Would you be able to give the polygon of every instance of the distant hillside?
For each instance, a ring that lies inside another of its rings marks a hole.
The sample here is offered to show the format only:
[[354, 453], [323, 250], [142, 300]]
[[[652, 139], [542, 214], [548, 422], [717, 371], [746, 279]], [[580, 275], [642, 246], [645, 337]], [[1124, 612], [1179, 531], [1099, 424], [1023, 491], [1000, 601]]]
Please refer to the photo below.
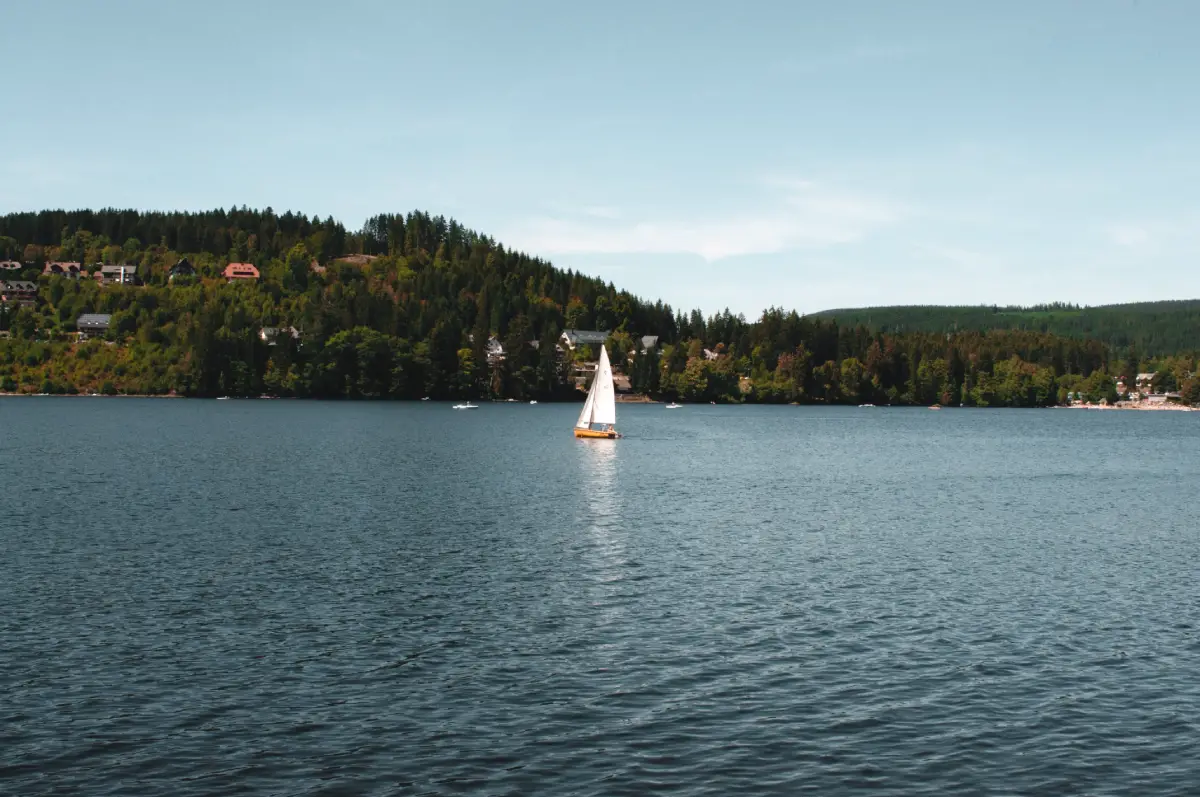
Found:
[[[1009, 407], [1049, 406], [1076, 399], [1117, 401], [1115, 375], [1159, 371], [1156, 385], [1200, 405], [1196, 357], [1116, 357], [1108, 345], [1082, 336], [1094, 333], [1093, 311], [1057, 307], [1021, 312], [1045, 317], [1077, 337], [1022, 329], [966, 330], [971, 313], [976, 327], [1025, 326], [988, 309], [961, 310], [922, 332], [913, 322], [953, 308], [909, 309], [909, 318], [862, 320], [910, 327], [895, 335], [770, 307], [754, 322], [726, 311], [706, 318], [696, 309], [686, 314], [506, 247], [449, 219], [419, 211], [371, 216], [357, 232], [334, 220], [243, 207], [196, 212], [57, 210], [0, 215], [0, 393], [255, 396], [373, 399], [579, 399], [597, 354], [593, 344], [575, 345], [564, 329], [596, 331], [632, 391], [666, 399], [703, 402]], [[1193, 345], [1199, 301], [1184, 314], [1171, 304], [1136, 306], [1106, 322], [1132, 340], [1139, 336], [1162, 348]], [[958, 324], [959, 334], [940, 334]]]
[[1120, 351], [1134, 350], [1141, 355], [1167, 355], [1200, 349], [1200, 300], [1181, 300], [1082, 307], [1065, 304], [1042, 305], [1030, 307], [962, 306], [898, 306], [827, 310], [813, 315], [823, 318], [835, 318], [841, 326], [863, 325], [877, 331], [887, 333], [1016, 330], [1050, 333], [1068, 337], [1097, 339]]

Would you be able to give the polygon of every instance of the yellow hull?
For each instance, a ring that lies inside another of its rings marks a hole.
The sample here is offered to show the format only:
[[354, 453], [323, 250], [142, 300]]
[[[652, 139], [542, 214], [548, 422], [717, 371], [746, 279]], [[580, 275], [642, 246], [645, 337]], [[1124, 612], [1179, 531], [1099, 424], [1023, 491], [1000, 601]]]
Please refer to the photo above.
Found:
[[587, 438], [616, 439], [620, 435], [615, 431], [600, 431], [587, 429], [574, 428], [574, 436], [578, 438]]

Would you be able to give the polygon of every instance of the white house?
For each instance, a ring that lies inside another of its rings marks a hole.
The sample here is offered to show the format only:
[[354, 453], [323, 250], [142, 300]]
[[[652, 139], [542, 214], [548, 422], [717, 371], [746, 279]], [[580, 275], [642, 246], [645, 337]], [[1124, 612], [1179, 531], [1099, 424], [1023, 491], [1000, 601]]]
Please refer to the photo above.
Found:
[[505, 352], [503, 346], [496, 336], [490, 336], [485, 346], [485, 352], [487, 361], [490, 366], [495, 366], [502, 362], [505, 358]]
[[130, 285], [135, 283], [136, 275], [136, 267], [129, 265], [103, 265], [97, 273], [97, 277], [101, 284], [107, 285], [114, 284], [123, 284]]
[[279, 328], [273, 327], [264, 327], [260, 329], [259, 338], [269, 346], [273, 346], [277, 344], [277, 340], [280, 335], [289, 335], [294, 340], [299, 340], [301, 336], [300, 331], [291, 326]]

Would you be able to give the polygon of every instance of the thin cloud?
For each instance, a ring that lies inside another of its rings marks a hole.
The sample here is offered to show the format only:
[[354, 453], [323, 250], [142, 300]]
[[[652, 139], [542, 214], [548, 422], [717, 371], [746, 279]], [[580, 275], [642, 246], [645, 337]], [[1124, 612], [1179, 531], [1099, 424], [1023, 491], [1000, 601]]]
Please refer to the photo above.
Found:
[[1106, 233], [1110, 242], [1124, 248], [1142, 253], [1181, 250], [1193, 251], [1200, 246], [1200, 235], [1197, 231], [1200, 227], [1200, 214], [1188, 213], [1169, 218], [1151, 220], [1118, 222], [1107, 227]]
[[958, 247], [935, 244], [923, 244], [917, 246], [916, 250], [919, 255], [930, 256], [936, 259], [950, 264], [964, 270], [979, 272], [991, 272], [1002, 267], [1004, 263], [1002, 259], [994, 254]]
[[1118, 224], [1110, 228], [1109, 233], [1111, 240], [1118, 245], [1128, 247], [1134, 247], [1149, 243], [1152, 234], [1145, 227], [1128, 224]]
[[709, 262], [735, 256], [769, 254], [800, 248], [833, 246], [855, 242], [899, 220], [905, 213], [904, 207], [886, 200], [831, 191], [808, 181], [791, 181], [791, 190], [775, 192], [756, 213], [747, 211], [719, 218], [651, 220], [637, 223], [621, 223], [619, 219], [593, 217], [589, 218], [536, 217], [504, 235], [525, 250], [549, 254], [694, 254]]
[[609, 219], [614, 220], [620, 218], [622, 214], [618, 208], [607, 206], [590, 206], [580, 209], [584, 215], [596, 218]]

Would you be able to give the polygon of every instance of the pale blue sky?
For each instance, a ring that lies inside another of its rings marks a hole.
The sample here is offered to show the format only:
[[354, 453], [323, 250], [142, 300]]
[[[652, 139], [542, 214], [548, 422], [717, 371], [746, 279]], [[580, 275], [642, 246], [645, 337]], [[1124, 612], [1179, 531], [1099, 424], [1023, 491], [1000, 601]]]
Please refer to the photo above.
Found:
[[355, 229], [374, 212], [422, 209], [451, 216], [502, 241], [681, 308], [732, 309], [754, 317], [767, 304], [812, 310], [869, 304], [1082, 302], [1089, 303], [1200, 297], [1200, 109], [1195, 82], [1200, 75], [1200, 3], [1188, 2], [670, 2], [220, 2], [0, 0], [4, 117], [0, 124], [0, 212], [57, 207], [196, 209], [245, 204], [334, 216]]

